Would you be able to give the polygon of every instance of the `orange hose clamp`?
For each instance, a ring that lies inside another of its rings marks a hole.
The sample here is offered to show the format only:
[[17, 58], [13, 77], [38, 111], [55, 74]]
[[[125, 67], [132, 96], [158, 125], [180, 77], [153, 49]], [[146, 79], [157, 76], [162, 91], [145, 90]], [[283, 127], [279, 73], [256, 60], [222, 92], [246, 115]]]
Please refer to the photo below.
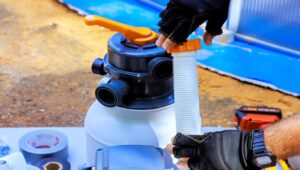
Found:
[[185, 52], [196, 51], [201, 49], [201, 44], [200, 39], [192, 39], [190, 40], [189, 40], [182, 45], [179, 45], [175, 47], [168, 50], [168, 53], [178, 53]]

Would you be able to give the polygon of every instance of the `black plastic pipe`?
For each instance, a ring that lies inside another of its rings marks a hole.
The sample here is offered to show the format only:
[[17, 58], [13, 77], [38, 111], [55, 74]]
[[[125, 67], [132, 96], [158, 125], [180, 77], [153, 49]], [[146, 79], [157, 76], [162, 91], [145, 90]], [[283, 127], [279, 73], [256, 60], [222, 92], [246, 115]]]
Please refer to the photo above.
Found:
[[98, 58], [93, 62], [92, 67], [92, 72], [95, 74], [101, 75], [105, 75], [106, 73], [104, 69], [104, 63], [102, 59]]
[[151, 76], [156, 80], [164, 80], [168, 79], [172, 77], [173, 73], [172, 59], [167, 57], [157, 57], [153, 59], [148, 63], [148, 71]]
[[128, 93], [129, 87], [127, 83], [121, 80], [112, 80], [112, 81], [106, 84], [103, 84], [97, 87], [96, 90], [96, 97], [99, 102], [105, 106], [110, 107], [118, 106], [123, 103], [122, 102], [122, 101], [125, 95]]

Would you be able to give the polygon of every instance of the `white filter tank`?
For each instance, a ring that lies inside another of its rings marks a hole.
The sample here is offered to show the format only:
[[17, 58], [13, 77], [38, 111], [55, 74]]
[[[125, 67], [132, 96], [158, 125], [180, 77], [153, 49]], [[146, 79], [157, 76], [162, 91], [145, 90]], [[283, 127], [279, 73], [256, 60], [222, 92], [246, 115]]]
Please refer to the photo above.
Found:
[[149, 145], [164, 148], [167, 144], [171, 142], [171, 138], [176, 134], [174, 106], [173, 105], [151, 110], [140, 110], [126, 109], [117, 107], [111, 108], [103, 106], [97, 101], [95, 101], [88, 111], [84, 124], [87, 135], [87, 149], [88, 163], [91, 165], [95, 165], [95, 156], [97, 149], [107, 146], [124, 145]]

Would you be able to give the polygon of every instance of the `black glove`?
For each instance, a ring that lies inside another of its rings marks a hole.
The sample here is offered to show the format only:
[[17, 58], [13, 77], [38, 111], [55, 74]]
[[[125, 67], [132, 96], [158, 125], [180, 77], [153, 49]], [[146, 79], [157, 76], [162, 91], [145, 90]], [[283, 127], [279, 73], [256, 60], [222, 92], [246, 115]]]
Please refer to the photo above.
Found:
[[188, 165], [191, 170], [238, 170], [249, 169], [254, 170], [259, 169], [253, 166], [249, 158], [251, 154], [251, 148], [252, 134], [248, 132], [243, 132], [231, 130], [230, 131], [226, 131], [210, 133], [203, 135], [196, 136], [190, 135], [189, 136], [178, 133], [174, 138], [173, 142], [174, 146], [173, 151], [174, 155], [178, 158], [185, 157], [189, 157]]
[[166, 8], [160, 15], [161, 19], [158, 24], [160, 28], [159, 32], [177, 44], [181, 44], [186, 41], [187, 37], [200, 25], [204, 22], [207, 21], [206, 31], [212, 35], [218, 35], [222, 34], [222, 26], [226, 20], [228, 15], [228, 9], [230, 0], [170, 0]]

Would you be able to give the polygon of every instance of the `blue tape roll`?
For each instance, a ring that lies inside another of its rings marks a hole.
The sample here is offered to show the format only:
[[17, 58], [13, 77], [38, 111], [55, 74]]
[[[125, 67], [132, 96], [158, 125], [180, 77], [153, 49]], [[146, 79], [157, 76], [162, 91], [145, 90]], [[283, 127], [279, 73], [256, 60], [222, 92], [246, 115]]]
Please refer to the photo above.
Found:
[[24, 156], [28, 164], [35, 165], [35, 164], [43, 159], [52, 157], [56, 158], [60, 160], [67, 160], [68, 154], [68, 141], [67, 137], [63, 134], [59, 132], [51, 130], [39, 130], [28, 133], [21, 137], [19, 141], [19, 145], [20, 149]]
[[71, 168], [71, 166], [69, 162], [65, 160], [62, 160], [58, 158], [45, 158], [47, 159], [43, 159], [38, 162], [35, 166], [36, 166], [42, 170], [70, 170]]

